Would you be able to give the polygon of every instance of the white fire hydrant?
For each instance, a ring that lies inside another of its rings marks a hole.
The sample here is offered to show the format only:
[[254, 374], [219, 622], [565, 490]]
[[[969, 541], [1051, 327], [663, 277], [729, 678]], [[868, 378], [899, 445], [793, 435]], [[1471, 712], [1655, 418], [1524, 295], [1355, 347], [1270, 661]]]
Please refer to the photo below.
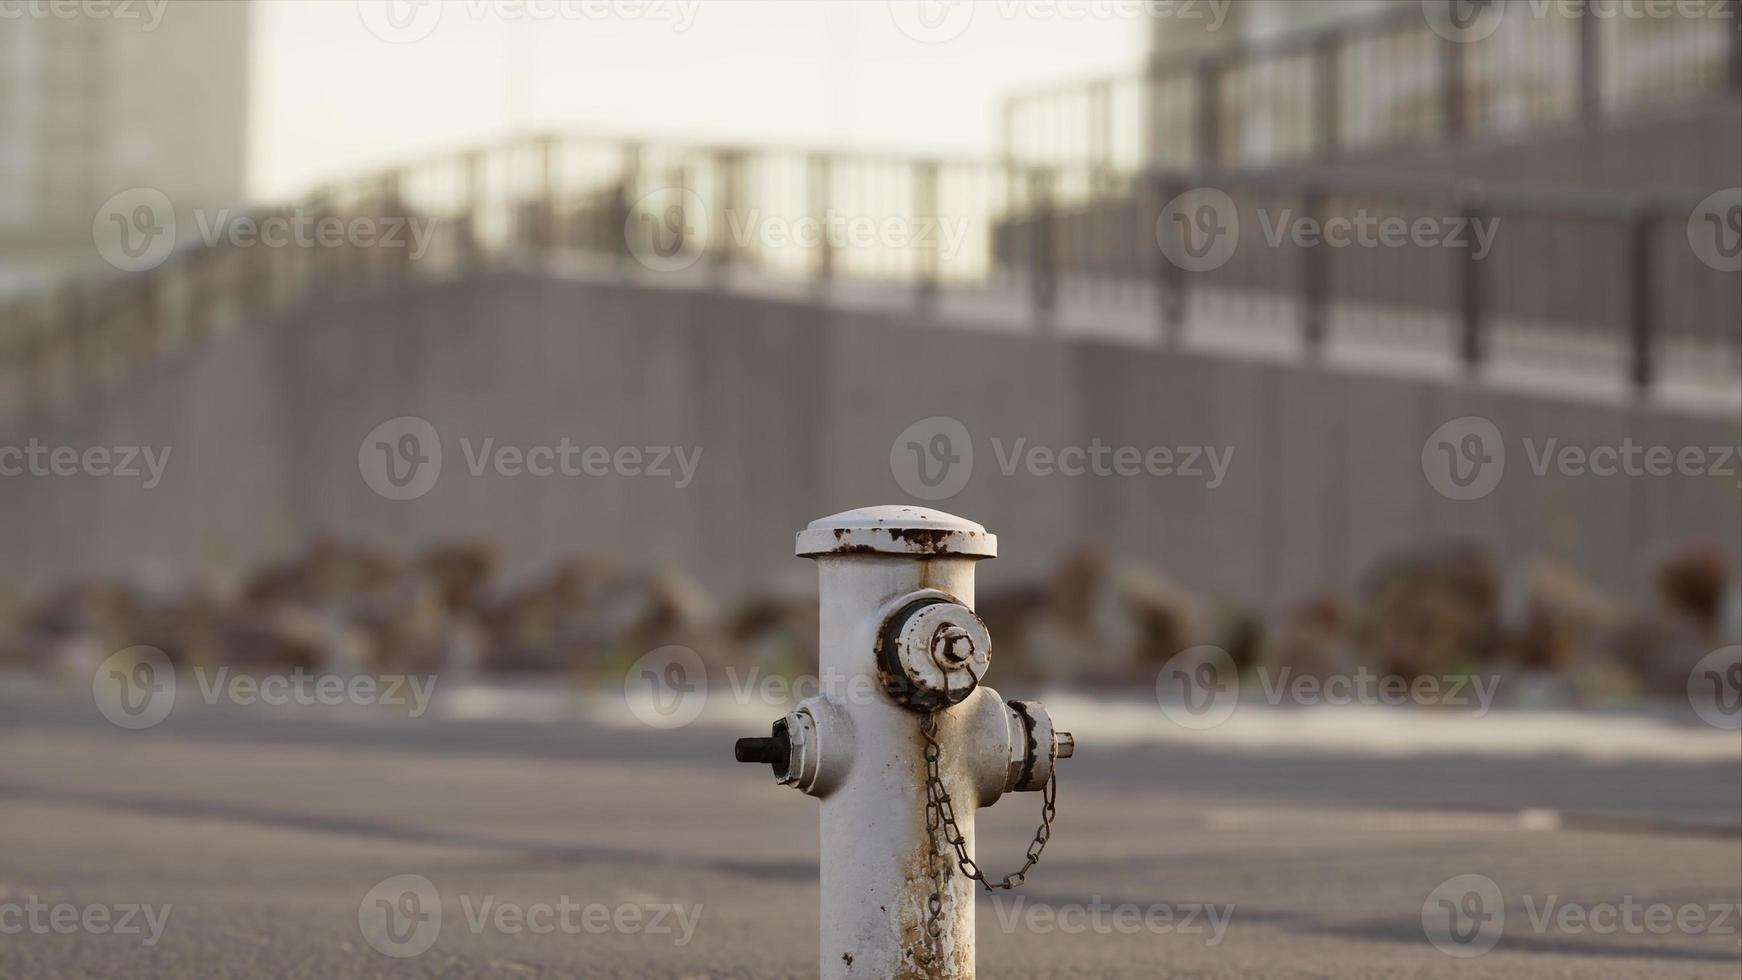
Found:
[[[820, 580], [820, 693], [775, 723], [770, 737], [738, 740], [737, 760], [772, 765], [776, 781], [821, 799], [821, 976], [831, 978], [972, 978], [975, 971], [974, 899], [976, 887], [1011, 888], [1021, 883], [1050, 838], [1055, 806], [1054, 763], [1073, 754], [1074, 744], [1037, 702], [1007, 701], [981, 683], [989, 664], [990, 636], [974, 610], [974, 564], [996, 554], [996, 538], [979, 525], [941, 512], [897, 505], [854, 510], [813, 522], [797, 536], [797, 555], [816, 559]], [[1044, 791], [1042, 820], [1021, 870], [1000, 880], [984, 877], [974, 861], [975, 812], [1011, 792]]]

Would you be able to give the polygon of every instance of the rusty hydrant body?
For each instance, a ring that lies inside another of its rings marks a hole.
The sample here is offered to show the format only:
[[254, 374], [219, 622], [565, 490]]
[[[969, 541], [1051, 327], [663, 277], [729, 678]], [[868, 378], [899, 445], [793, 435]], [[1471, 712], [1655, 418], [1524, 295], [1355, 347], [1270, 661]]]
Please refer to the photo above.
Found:
[[[1009, 791], [1042, 790], [1051, 780], [1056, 759], [1071, 752], [1070, 736], [1055, 732], [1045, 710], [1032, 702], [1007, 702], [980, 682], [989, 664], [990, 636], [973, 611], [975, 562], [996, 555], [996, 539], [977, 524], [939, 512], [907, 507], [877, 507], [848, 512], [814, 522], [798, 535], [798, 555], [815, 559], [820, 573], [820, 692], [776, 723], [770, 738], [740, 740], [739, 760], [772, 764], [777, 779], [821, 800], [821, 976], [830, 977], [968, 978], [974, 976], [974, 881], [964, 873], [955, 841], [972, 857], [975, 813]], [[928, 777], [934, 770], [951, 819], [941, 820], [942, 807], [928, 807]]]

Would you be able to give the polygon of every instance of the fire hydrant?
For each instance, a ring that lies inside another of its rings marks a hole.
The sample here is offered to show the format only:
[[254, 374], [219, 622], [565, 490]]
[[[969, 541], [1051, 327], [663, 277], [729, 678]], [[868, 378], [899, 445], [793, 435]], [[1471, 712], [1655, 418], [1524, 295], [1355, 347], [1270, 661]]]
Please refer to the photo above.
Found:
[[[972, 978], [975, 970], [974, 889], [1012, 888], [1022, 883], [1049, 840], [1056, 808], [1055, 763], [1073, 754], [1074, 742], [1037, 702], [1007, 701], [984, 685], [992, 640], [974, 610], [974, 564], [996, 554], [996, 538], [979, 525], [941, 512], [902, 506], [854, 510], [813, 522], [797, 535], [797, 555], [815, 559], [820, 574], [820, 692], [774, 723], [770, 737], [738, 740], [737, 761], [772, 765], [775, 780], [821, 800], [821, 977]], [[975, 863], [975, 814], [1007, 792], [1043, 792], [1042, 820], [1020, 870], [1001, 879], [988, 878]]]

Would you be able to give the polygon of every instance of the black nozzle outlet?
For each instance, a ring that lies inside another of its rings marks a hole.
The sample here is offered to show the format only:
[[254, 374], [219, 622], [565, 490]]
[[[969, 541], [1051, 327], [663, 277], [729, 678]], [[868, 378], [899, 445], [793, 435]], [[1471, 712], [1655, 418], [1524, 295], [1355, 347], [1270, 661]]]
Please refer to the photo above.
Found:
[[738, 739], [735, 744], [735, 759], [741, 763], [766, 764], [772, 766], [777, 778], [785, 778], [790, 766], [791, 745], [785, 718], [773, 723], [771, 736]]
[[784, 767], [788, 761], [789, 753], [788, 739], [772, 737], [739, 738], [735, 745], [735, 757], [738, 762], [774, 765]]

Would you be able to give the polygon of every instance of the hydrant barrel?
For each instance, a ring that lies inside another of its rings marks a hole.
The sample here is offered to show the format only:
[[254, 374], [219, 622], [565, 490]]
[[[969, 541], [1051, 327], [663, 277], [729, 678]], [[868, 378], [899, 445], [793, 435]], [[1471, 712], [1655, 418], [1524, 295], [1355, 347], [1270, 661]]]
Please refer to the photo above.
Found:
[[957, 668], [977, 658], [983, 674], [987, 650], [972, 650], [966, 639], [979, 623], [973, 616], [975, 562], [996, 555], [996, 539], [978, 524], [935, 511], [906, 507], [876, 507], [844, 513], [814, 522], [797, 537], [797, 554], [817, 561], [820, 587], [820, 675], [838, 727], [850, 730], [853, 756], [846, 774], [821, 801], [821, 974], [826, 977], [973, 977], [974, 969], [973, 883], [956, 870], [956, 855], [946, 842], [936, 854], [926, 824], [926, 741], [922, 728], [928, 713], [900, 700], [914, 694], [914, 684], [898, 696], [888, 644], [902, 641], [883, 634], [918, 615], [931, 616], [938, 644], [926, 637], [909, 651], [928, 671], [951, 673], [933, 692], [940, 701], [962, 696], [937, 714], [942, 774], [953, 795], [957, 824], [972, 854], [975, 809], [1003, 792], [1009, 749], [1007, 712], [995, 693], [977, 688], [978, 678], [965, 676]]
[[[773, 723], [769, 736], [740, 739], [734, 749], [738, 762], [770, 764], [776, 781], [820, 800], [821, 977], [972, 979], [975, 967], [974, 888], [1020, 885], [1047, 845], [1056, 813], [1056, 763], [1074, 753], [1074, 740], [1037, 701], [1006, 701], [983, 683], [992, 653], [991, 634], [975, 612], [975, 562], [996, 555], [996, 539], [978, 524], [940, 512], [892, 505], [851, 511], [816, 521], [797, 535], [797, 555], [816, 560], [819, 576], [819, 673], [822, 690]], [[974, 851], [975, 814], [1009, 792], [1041, 793], [1041, 824], [1020, 868], [1001, 879], [984, 878]]]

